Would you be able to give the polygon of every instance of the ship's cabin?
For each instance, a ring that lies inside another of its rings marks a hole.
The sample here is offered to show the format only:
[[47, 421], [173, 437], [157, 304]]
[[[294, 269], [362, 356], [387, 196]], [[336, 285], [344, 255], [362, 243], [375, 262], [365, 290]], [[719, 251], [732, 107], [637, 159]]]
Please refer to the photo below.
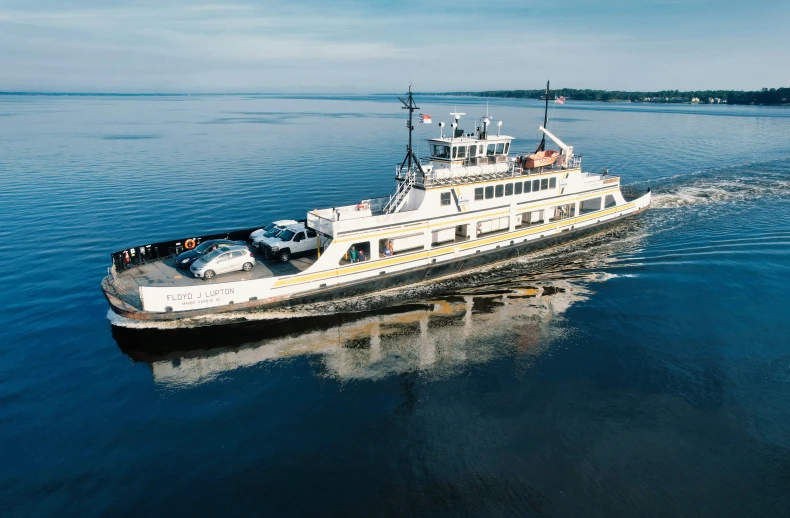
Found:
[[[492, 135], [488, 134], [489, 119], [483, 119], [480, 126], [475, 133], [464, 133], [463, 129], [457, 128], [460, 116], [456, 116], [455, 122], [451, 126], [450, 135], [446, 136], [442, 129], [445, 124], [439, 123], [441, 134], [439, 138], [428, 139], [430, 158], [430, 165], [434, 168], [452, 168], [456, 166], [472, 166], [507, 162], [507, 158], [513, 137], [505, 135]], [[502, 127], [500, 122], [497, 127]]]
[[449, 138], [429, 139], [430, 165], [429, 169], [453, 169], [457, 167], [480, 166], [488, 164], [506, 163], [513, 137], [501, 135], [483, 140], [472, 136]]

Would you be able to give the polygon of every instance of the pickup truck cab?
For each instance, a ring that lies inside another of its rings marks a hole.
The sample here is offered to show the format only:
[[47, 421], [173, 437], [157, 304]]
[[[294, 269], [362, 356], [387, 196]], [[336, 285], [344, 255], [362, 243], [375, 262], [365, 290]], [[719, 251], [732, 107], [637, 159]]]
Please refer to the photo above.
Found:
[[[264, 242], [268, 239], [275, 239], [280, 233], [284, 231], [287, 226], [291, 225], [291, 222], [287, 225], [279, 225], [275, 224], [269, 226], [271, 227], [266, 233], [260, 234], [255, 238], [253, 239], [251, 243], [253, 247], [263, 251]], [[292, 223], [297, 225], [299, 223]]]
[[276, 237], [266, 238], [261, 242], [260, 248], [263, 252], [265, 257], [272, 257], [277, 259], [282, 262], [288, 262], [293, 255], [316, 250], [318, 248], [316, 231], [308, 229], [303, 225], [298, 225], [292, 225], [286, 228], [280, 233]]
[[294, 220], [279, 220], [271, 223], [260, 229], [253, 231], [250, 235], [250, 241], [253, 242], [260, 239], [267, 233], [276, 227], [284, 228], [288, 226], [298, 224], [298, 222]]

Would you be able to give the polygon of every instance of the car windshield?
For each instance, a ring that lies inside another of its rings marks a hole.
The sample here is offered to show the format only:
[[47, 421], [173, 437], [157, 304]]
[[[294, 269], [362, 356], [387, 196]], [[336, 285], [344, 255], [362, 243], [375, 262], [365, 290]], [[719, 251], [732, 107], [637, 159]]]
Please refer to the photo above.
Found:
[[202, 261], [206, 263], [210, 262], [213, 260], [222, 253], [224, 252], [224, 250], [218, 249], [209, 253], [202, 257]]
[[273, 237], [280, 233], [283, 230], [279, 227], [275, 227], [270, 230], [266, 232], [265, 237]]
[[294, 231], [289, 230], [285, 230], [278, 236], [280, 240], [285, 241], [289, 241], [294, 237], [295, 233]]
[[271, 223], [267, 225], [262, 229], [266, 232], [268, 232], [271, 230], [276, 226], [275, 223]]
[[202, 243], [194, 249], [194, 252], [201, 254], [203, 253], [216, 243], [213, 240], [211, 241], [207, 241]]

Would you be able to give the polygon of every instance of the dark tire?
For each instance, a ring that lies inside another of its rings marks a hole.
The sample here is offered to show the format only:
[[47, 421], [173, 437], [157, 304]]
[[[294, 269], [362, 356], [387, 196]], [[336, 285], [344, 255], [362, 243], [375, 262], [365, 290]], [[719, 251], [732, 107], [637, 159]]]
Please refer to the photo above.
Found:
[[250, 271], [253, 267], [252, 263], [248, 262], [246, 263], [244, 263], [242, 269], [244, 271]]
[[212, 270], [207, 270], [204, 274], [204, 279], [207, 280], [208, 280], [214, 277], [215, 276], [215, 272]]
[[278, 259], [283, 263], [288, 263], [286, 262], [290, 261], [291, 257], [290, 251], [286, 250], [285, 251], [281, 251], [278, 255]]

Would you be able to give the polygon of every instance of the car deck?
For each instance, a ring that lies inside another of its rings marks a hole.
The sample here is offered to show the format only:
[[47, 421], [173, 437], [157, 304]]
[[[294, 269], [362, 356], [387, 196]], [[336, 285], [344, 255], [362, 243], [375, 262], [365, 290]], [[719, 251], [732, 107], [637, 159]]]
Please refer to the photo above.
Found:
[[175, 264], [175, 258], [171, 257], [134, 266], [114, 276], [113, 284], [119, 296], [126, 302], [140, 309], [139, 288], [143, 286], [186, 286], [218, 284], [243, 280], [250, 280], [296, 274], [310, 267], [317, 259], [317, 252], [305, 253], [285, 263], [272, 259], [265, 259], [262, 253], [252, 249], [257, 264], [249, 272], [239, 271], [220, 274], [208, 280], [196, 278], [186, 269], [176, 269]]

